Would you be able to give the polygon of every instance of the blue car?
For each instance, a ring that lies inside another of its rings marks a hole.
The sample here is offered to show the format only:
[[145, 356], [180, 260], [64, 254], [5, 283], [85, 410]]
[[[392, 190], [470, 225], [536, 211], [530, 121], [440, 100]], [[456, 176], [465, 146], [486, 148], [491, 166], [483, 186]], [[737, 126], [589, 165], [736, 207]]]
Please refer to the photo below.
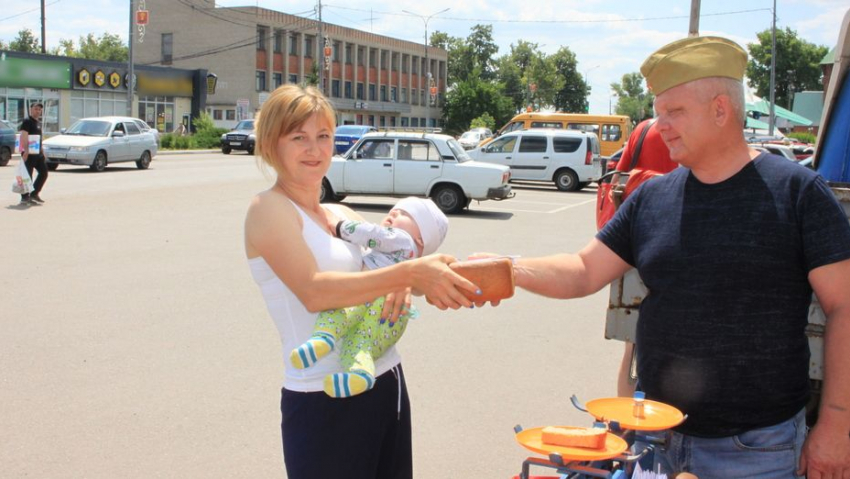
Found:
[[335, 148], [337, 154], [343, 154], [363, 136], [367, 133], [378, 131], [375, 127], [363, 125], [341, 125], [336, 128], [335, 137]]
[[12, 156], [15, 144], [15, 139], [17, 131], [13, 125], [2, 120], [0, 120], [0, 166], [6, 166], [9, 162]]

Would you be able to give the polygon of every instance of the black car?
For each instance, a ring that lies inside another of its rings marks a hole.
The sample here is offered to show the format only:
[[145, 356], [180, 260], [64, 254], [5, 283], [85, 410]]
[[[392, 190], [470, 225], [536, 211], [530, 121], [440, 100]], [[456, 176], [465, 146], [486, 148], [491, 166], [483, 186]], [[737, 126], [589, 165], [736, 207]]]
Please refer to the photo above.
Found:
[[375, 127], [364, 125], [341, 125], [336, 128], [335, 135], [335, 148], [337, 154], [343, 154], [363, 136], [368, 133], [378, 131]]
[[255, 147], [255, 142], [254, 119], [249, 120], [243, 120], [238, 123], [235, 128], [221, 137], [221, 149], [224, 154], [228, 154], [233, 150], [245, 150], [249, 155], [253, 155]]
[[6, 166], [10, 160], [15, 146], [16, 130], [12, 125], [0, 119], [0, 166]]

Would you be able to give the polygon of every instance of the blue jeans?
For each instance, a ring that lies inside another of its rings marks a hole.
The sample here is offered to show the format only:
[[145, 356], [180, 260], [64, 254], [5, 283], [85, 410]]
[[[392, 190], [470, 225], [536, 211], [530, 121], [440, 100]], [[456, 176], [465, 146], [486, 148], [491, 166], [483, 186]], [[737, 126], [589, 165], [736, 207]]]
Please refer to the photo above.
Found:
[[684, 435], [674, 432], [669, 433], [666, 447], [657, 449], [656, 458], [668, 473], [690, 472], [702, 479], [732, 479], [737, 478], [760, 479], [784, 479], [797, 478], [796, 472], [807, 431], [805, 424], [805, 409], [792, 418], [776, 425], [748, 431], [738, 435], [724, 438], [702, 438]]

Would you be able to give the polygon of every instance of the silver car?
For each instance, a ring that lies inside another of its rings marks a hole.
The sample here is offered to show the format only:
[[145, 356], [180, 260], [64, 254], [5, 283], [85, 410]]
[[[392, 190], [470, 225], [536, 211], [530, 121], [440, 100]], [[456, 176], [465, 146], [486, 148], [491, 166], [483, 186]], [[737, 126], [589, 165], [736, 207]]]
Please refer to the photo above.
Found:
[[55, 170], [59, 164], [81, 165], [88, 166], [94, 171], [103, 171], [108, 164], [133, 161], [139, 169], [147, 169], [157, 152], [157, 140], [152, 130], [144, 131], [139, 124], [140, 120], [135, 118], [111, 116], [80, 119], [72, 124], [69, 128], [62, 130], [62, 134], [49, 138], [43, 142], [43, 151], [50, 169]]

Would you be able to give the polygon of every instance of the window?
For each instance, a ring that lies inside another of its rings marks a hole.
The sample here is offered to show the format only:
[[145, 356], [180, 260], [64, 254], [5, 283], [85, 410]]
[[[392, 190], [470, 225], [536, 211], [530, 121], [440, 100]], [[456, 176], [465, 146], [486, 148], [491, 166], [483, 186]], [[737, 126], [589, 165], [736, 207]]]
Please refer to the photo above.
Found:
[[352, 97], [352, 82], [350, 81], [345, 81], [344, 88], [344, 98], [351, 99]]
[[229, 120], [235, 121], [236, 119], [236, 110], [234, 109], [230, 109], [226, 110], [226, 119]]
[[352, 45], [347, 43], [345, 46], [344, 51], [344, 60], [346, 64], [351, 64], [352, 62]]
[[419, 57], [413, 57], [412, 66], [412, 73], [414, 74], [418, 74], [418, 71]]
[[161, 64], [171, 64], [173, 56], [173, 33], [163, 33], [161, 36]]
[[380, 65], [381, 69], [387, 69], [387, 67], [388, 57], [390, 52], [386, 51], [381, 51], [381, 61]]
[[420, 102], [419, 104], [424, 106], [425, 104], [426, 106], [425, 99], [425, 92], [424, 90], [420, 90]]
[[546, 128], [559, 129], [563, 129], [563, 123], [555, 121], [536, 121], [531, 123], [531, 128]]
[[266, 33], [266, 28], [258, 26], [257, 29], [257, 51], [265, 51]]
[[391, 127], [395, 127], [396, 125], [396, 117], [392, 116], [390, 118], [390, 125]]
[[388, 101], [387, 90], [387, 86], [385, 85], [381, 85], [380, 90], [380, 100], [383, 101]]
[[581, 138], [567, 138], [553, 137], [553, 146], [554, 152], [559, 153], [571, 153], [577, 151], [580, 146], [582, 141]]
[[[381, 139], [379, 140], [368, 140], [363, 142], [356, 152], [356, 157], [364, 159], [392, 159], [394, 156], [394, 152], [395, 140], [389, 140]], [[370, 116], [370, 120], [375, 117]]]
[[310, 37], [306, 37], [305, 35], [304, 40], [304, 57], [313, 57], [313, 53], [312, 38]]
[[414, 127], [418, 127], [419, 125], [419, 120], [417, 117], [413, 117], [409, 120], [411, 121], [411, 126]]
[[289, 74], [288, 81], [289, 83], [293, 84], [297, 84], [298, 82], [298, 76], [295, 74]]
[[409, 126], [409, 118], [407, 117], [402, 117], [401, 120], [401, 127], [405, 127]]
[[274, 33], [274, 41], [273, 52], [276, 53], [282, 53], [283, 32], [277, 29]]
[[141, 132], [139, 128], [135, 123], [128, 122], [126, 123], [125, 124], [125, 130], [128, 135], [137, 135], [141, 134]]
[[369, 86], [369, 101], [375, 101], [377, 100], [376, 91], [376, 86], [374, 83], [370, 83]]
[[390, 101], [395, 102], [399, 101], [398, 100], [397, 95], [397, 87], [393, 86], [390, 90]]
[[374, 126], [375, 124], [374, 115], [369, 115], [368, 118], [368, 123], [370, 126]]
[[377, 65], [376, 58], [377, 50], [375, 49], [370, 49], [369, 54], [369, 62], [368, 66], [371, 67], [376, 67]]
[[508, 125], [502, 133], [506, 133], [510, 132], [524, 129], [524, 123], [521, 121], [517, 121], [519, 122], [514, 122]]
[[[430, 161], [440, 161], [440, 157], [431, 143], [426, 141], [407, 141], [399, 140], [398, 151], [398, 160]], [[402, 124], [404, 127], [404, 117], [402, 120]]]
[[380, 127], [384, 127], [386, 126], [385, 117], [380, 115], [379, 120]]
[[392, 53], [391, 51], [390, 55], [391, 63], [390, 67], [392, 71], [397, 71], [398, 58], [398, 54], [396, 53]]
[[279, 87], [283, 84], [283, 77], [282, 73], [273, 73], [273, 88], [276, 88], [275, 89]]
[[403, 55], [402, 58], [402, 73], [407, 73], [408, 71], [409, 55]]
[[407, 90], [406, 88], [402, 88], [401, 91], [401, 101], [402, 103], [406, 103], [408, 102], [407, 95]]
[[363, 83], [358, 82], [356, 86], [356, 99], [361, 100], [365, 99], [364, 98], [364, 87]]
[[357, 52], [357, 64], [361, 66], [365, 65], [365, 48], [361, 47], [358, 47]]
[[616, 141], [620, 140], [622, 133], [620, 126], [615, 124], [604, 124], [602, 127], [602, 141]]
[[213, 119], [216, 120], [222, 120], [222, 110], [218, 109], [214, 109], [213, 112]]
[[520, 142], [518, 153], [545, 153], [547, 150], [547, 138], [540, 136], [523, 136]]
[[512, 153], [516, 144], [517, 136], [512, 136], [508, 137], [499, 138], [493, 141], [485, 146], [485, 153]]
[[341, 43], [339, 42], [333, 42], [332, 47], [333, 45], [332, 52], [332, 61], [336, 62], [340, 62], [341, 48]]
[[289, 37], [290, 41], [289, 48], [289, 54], [292, 55], [297, 55], [298, 53], [298, 44], [297, 35], [292, 33]]
[[331, 96], [334, 97], [340, 97], [340, 80], [334, 79], [331, 83], [332, 87], [332, 91]]
[[599, 124], [583, 124], [571, 123], [567, 125], [567, 129], [580, 131], [598, 134], [599, 132]]
[[266, 72], [258, 70], [256, 73], [256, 91], [267, 91], [266, 82]]

